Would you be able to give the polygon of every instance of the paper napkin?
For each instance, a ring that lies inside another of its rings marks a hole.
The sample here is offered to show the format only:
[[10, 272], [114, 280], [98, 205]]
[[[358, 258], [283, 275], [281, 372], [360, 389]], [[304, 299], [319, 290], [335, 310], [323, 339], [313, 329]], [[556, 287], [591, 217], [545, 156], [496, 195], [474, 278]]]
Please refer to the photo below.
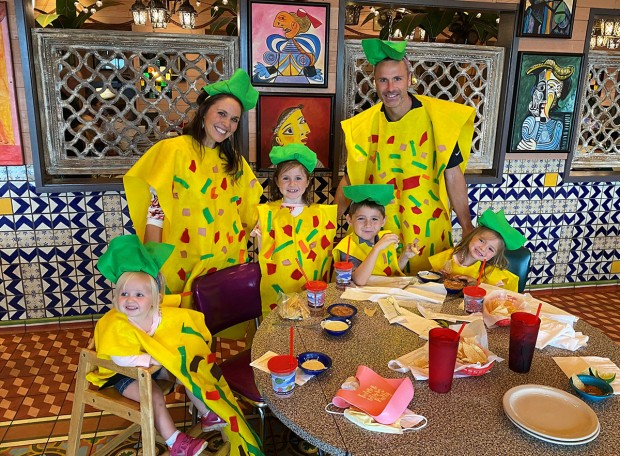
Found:
[[379, 305], [390, 324], [399, 324], [419, 335], [423, 339], [428, 340], [428, 332], [433, 328], [441, 326], [436, 322], [427, 319], [399, 306], [397, 300], [392, 297], [382, 299], [379, 300]]

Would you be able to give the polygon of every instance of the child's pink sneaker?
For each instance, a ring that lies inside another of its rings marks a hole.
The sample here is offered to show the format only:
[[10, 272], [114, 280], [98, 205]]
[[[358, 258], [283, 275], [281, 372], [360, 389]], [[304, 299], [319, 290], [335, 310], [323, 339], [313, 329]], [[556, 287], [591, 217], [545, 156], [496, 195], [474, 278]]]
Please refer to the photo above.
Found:
[[206, 432], [223, 429], [228, 423], [212, 411], [209, 410], [207, 413], [200, 418], [202, 430], [204, 432]]
[[180, 433], [177, 437], [176, 441], [170, 449], [170, 456], [194, 456], [198, 455], [207, 447], [208, 443], [201, 439], [193, 438], [188, 435], [184, 433]]

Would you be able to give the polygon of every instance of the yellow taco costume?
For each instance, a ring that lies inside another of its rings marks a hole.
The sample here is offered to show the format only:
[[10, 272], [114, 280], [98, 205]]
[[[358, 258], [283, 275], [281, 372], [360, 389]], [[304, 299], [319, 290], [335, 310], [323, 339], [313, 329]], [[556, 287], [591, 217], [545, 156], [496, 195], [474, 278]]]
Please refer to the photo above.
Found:
[[263, 313], [267, 313], [276, 306], [279, 292], [288, 293], [301, 291], [306, 282], [296, 260], [301, 263], [303, 270], [310, 280], [322, 280], [329, 283], [331, 263], [331, 253], [337, 226], [337, 206], [314, 204], [304, 208], [300, 215], [293, 216], [289, 208], [283, 205], [281, 200], [258, 206], [258, 211], [262, 237], [259, 259], [262, 274], [261, 283], [261, 293]]
[[[197, 397], [203, 400], [206, 406], [229, 424], [223, 429], [231, 443], [231, 455], [263, 455], [258, 442], [258, 438], [246, 421], [215, 360], [215, 353], [211, 352], [211, 335], [205, 325], [203, 314], [192, 310], [167, 307], [161, 307], [161, 322], [152, 337], [129, 322], [126, 315], [113, 309], [104, 315], [97, 323], [95, 330], [95, 341], [98, 357], [111, 360], [111, 356], [130, 356], [148, 353], [173, 375]], [[98, 372], [92, 372], [86, 377], [97, 386], [103, 385], [114, 373], [101, 367]]]
[[193, 279], [203, 274], [248, 261], [246, 232], [255, 226], [257, 217], [256, 207], [263, 190], [245, 159], [238, 175], [230, 176], [225, 171], [225, 162], [219, 155], [219, 149], [204, 148], [202, 152], [198, 143], [189, 136], [180, 136], [158, 142], [128, 171], [123, 180], [131, 218], [137, 235], [143, 240], [148, 208], [151, 200], [150, 187], [155, 188], [164, 217], [162, 242], [174, 245], [174, 251], [162, 268], [169, 292], [182, 294], [182, 307], [191, 307], [191, 287]]
[[466, 106], [423, 96], [415, 95], [423, 106], [411, 110], [398, 121], [388, 122], [385, 115], [381, 110], [383, 104], [379, 103], [352, 118], [342, 121], [347, 151], [347, 169], [351, 185], [369, 183], [393, 184], [395, 191], [395, 202], [386, 206], [386, 222], [384, 228], [401, 235], [405, 244], [412, 243], [417, 237], [420, 254], [410, 259], [410, 269], [412, 273], [429, 268], [428, 257], [449, 248], [452, 244], [451, 209], [445, 182], [444, 171], [456, 144], [463, 155], [463, 162], [459, 165], [464, 172], [469, 157], [474, 125], [475, 109]]
[[[363, 262], [372, 250], [372, 246], [359, 242], [359, 236], [354, 233], [348, 235], [339, 242], [333, 251], [333, 257], [335, 262], [341, 261], [341, 253], [345, 254], [349, 248], [349, 255]], [[394, 245], [390, 245], [386, 250], [382, 251], [378, 257], [373, 269], [372, 275], [383, 276], [402, 276], [404, 275], [400, 269], [398, 263], [398, 254]], [[391, 233], [390, 231], [380, 231], [378, 234], [379, 238]], [[350, 249], [349, 246], [349, 238], [350, 240]]]
[[[454, 249], [448, 249], [448, 250], [432, 256], [429, 259], [432, 269], [438, 271], [442, 269], [447, 262], [450, 262], [452, 274], [459, 275], [466, 275], [477, 279], [481, 266], [481, 262], [477, 261], [473, 264], [469, 266], [462, 266], [455, 261], [453, 255]], [[506, 289], [517, 292], [519, 279], [516, 275], [507, 270], [498, 268], [493, 266], [486, 266], [481, 282], [489, 284], [501, 286]], [[501, 281], [504, 285], [498, 285]]]

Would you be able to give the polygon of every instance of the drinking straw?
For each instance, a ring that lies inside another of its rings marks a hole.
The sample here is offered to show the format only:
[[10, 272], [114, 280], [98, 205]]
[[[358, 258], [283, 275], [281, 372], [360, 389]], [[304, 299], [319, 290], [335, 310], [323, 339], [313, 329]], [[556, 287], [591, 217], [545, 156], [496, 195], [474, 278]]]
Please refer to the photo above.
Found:
[[346, 256], [346, 261], [348, 264], [349, 260], [349, 254], [351, 241], [351, 237], [349, 236], [348, 240]]
[[535, 313], [536, 318], [537, 316], [538, 318], [541, 311], [542, 306], [542, 302], [540, 303], [539, 303], [536, 314]]
[[308, 277], [302, 267], [300, 262], [298, 258], [296, 258], [296, 261], [306, 281], [307, 282], [311, 281], [309, 280]]
[[464, 329], [466, 325], [466, 322], [463, 322], [459, 330], [457, 335], [458, 337], [459, 339], [460, 337], [460, 336]]
[[289, 335], [289, 353], [290, 357], [289, 360], [293, 357], [294, 337], [294, 327], [292, 326], [290, 326]]
[[484, 270], [486, 262], [486, 258], [484, 258], [480, 268], [479, 275], [477, 281], [477, 286], [479, 286], [481, 282], [481, 280]]

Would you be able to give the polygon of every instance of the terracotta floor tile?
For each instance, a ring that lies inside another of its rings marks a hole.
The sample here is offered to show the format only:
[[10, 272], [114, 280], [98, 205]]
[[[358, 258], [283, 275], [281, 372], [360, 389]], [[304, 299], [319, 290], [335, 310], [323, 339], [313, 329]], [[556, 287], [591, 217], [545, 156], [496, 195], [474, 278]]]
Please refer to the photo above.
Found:
[[38, 422], [19, 424], [10, 426], [4, 437], [3, 443], [16, 442], [22, 440], [48, 439], [55, 424], [55, 419], [54, 421], [44, 422]]
[[26, 376], [24, 377], [17, 377], [0, 378], [0, 397], [9, 398], [18, 397], [22, 397], [26, 396], [33, 381], [35, 377], [33, 376]]
[[8, 421], [12, 421], [15, 417], [25, 397], [18, 396], [16, 397], [0, 399], [0, 422]]

